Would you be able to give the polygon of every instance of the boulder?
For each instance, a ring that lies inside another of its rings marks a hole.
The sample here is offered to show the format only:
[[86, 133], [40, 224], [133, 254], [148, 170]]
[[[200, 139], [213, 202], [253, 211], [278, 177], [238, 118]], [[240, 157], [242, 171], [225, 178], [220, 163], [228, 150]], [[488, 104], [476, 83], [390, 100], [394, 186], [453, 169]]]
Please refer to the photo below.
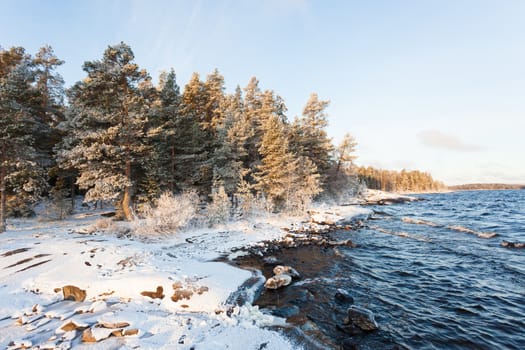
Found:
[[328, 226], [334, 225], [342, 219], [342, 217], [334, 213], [324, 212], [317, 212], [311, 211], [310, 213], [309, 211], [310, 217], [310, 222], [313, 223], [321, 225], [330, 225]]
[[64, 323], [59, 329], [64, 332], [69, 332], [75, 330], [83, 330], [89, 327], [87, 324], [84, 324], [80, 323], [70, 320], [71, 321], [64, 322]]
[[97, 340], [93, 335], [90, 328], [89, 328], [85, 330], [84, 331], [82, 334], [82, 339], [81, 337], [82, 342], [92, 343], [97, 342]]
[[522, 249], [520, 248], [525, 248], [525, 243], [521, 242], [516, 242], [502, 241], [501, 244], [502, 247], [511, 248], [517, 248]]
[[290, 276], [294, 279], [296, 279], [300, 278], [300, 274], [293, 268], [289, 266], [285, 266], [279, 265], [275, 267], [274, 266], [273, 273], [276, 275], [286, 274]]
[[272, 277], [265, 282], [264, 287], [268, 289], [277, 289], [281, 287], [286, 286], [290, 284], [292, 280], [292, 276], [285, 274], [279, 274]]
[[141, 292], [141, 295], [152, 298], [153, 299], [164, 299], [163, 288], [162, 286], [158, 286], [155, 292], [149, 291], [145, 291]]
[[108, 322], [100, 321], [97, 325], [97, 327], [105, 328], [110, 329], [124, 328], [129, 326], [130, 325], [129, 323], [124, 321], [122, 322]]
[[204, 293], [209, 291], [209, 288], [206, 286], [201, 286], [197, 288], [196, 287], [195, 291], [197, 294], [202, 295]]
[[121, 329], [117, 329], [113, 331], [112, 330], [111, 336], [119, 337], [123, 337], [127, 336], [136, 335], [140, 332], [139, 331], [138, 329], [127, 329], [129, 330]]
[[284, 318], [288, 318], [296, 315], [299, 314], [300, 310], [299, 306], [294, 305], [289, 305], [291, 306], [286, 306], [272, 310], [272, 314], [275, 316]]
[[63, 287], [62, 286], [63, 297], [64, 295], [64, 300], [73, 300], [77, 302], [82, 302], [85, 300], [86, 296], [86, 291], [72, 285], [67, 285]]
[[374, 318], [373, 313], [369, 310], [356, 306], [352, 306], [347, 310], [348, 316], [344, 321], [346, 328], [351, 328], [356, 327], [364, 331], [373, 331], [378, 329], [378, 325]]
[[336, 302], [344, 304], [353, 304], [354, 300], [354, 299], [350, 294], [350, 293], [345, 290], [341, 289], [338, 289], [335, 294], [334, 297], [336, 301]]
[[188, 289], [175, 289], [174, 292], [173, 296], [171, 298], [172, 301], [176, 302], [183, 299], [188, 299], [188, 300], [192, 297], [193, 293], [193, 291]]

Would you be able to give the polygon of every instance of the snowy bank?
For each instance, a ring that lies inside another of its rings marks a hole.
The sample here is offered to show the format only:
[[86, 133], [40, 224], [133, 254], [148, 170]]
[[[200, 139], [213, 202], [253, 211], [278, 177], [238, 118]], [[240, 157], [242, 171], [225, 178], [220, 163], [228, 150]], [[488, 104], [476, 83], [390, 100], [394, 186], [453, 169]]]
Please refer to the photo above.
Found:
[[394, 192], [389, 192], [378, 190], [367, 189], [364, 193], [362, 197], [358, 199], [358, 204], [367, 205], [386, 205], [398, 203], [411, 202], [421, 200], [421, 198], [416, 197], [398, 193]]
[[[292, 219], [281, 216], [262, 216], [254, 220], [235, 222], [211, 229], [197, 229], [151, 241], [129, 238], [120, 238], [110, 233], [87, 233], [101, 215], [90, 212], [81, 213], [67, 220], [58, 222], [40, 222], [36, 220], [10, 220], [7, 232], [0, 236], [0, 348], [15, 348], [24, 345], [42, 349], [46, 348], [93, 347], [92, 343], [82, 342], [82, 334], [88, 332], [96, 338], [96, 348], [133, 348], [137, 346], [148, 349], [221, 349], [292, 349], [297, 347], [278, 332], [263, 326], [286, 326], [284, 320], [264, 313], [250, 305], [230, 305], [228, 301], [245, 282], [252, 277], [252, 273], [215, 260], [221, 257], [235, 257], [241, 247], [257, 246], [262, 241], [282, 239], [292, 227], [328, 222], [340, 223], [359, 215], [367, 215], [368, 211], [359, 207], [317, 208], [311, 219], [297, 218]], [[63, 286], [75, 286], [86, 293], [84, 301], [65, 301]], [[108, 329], [108, 324], [120, 326]], [[260, 283], [251, 288], [261, 288]]]

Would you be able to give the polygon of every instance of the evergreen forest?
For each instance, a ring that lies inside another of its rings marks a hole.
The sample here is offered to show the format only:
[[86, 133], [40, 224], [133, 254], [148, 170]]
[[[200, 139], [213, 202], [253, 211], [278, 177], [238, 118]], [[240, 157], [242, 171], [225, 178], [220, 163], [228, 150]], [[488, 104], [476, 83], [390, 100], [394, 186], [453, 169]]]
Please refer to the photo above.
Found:
[[405, 170], [398, 171], [392, 170], [378, 169], [371, 167], [358, 167], [356, 171], [357, 171], [359, 179], [365, 184], [367, 188], [393, 192], [423, 192], [442, 191], [447, 189], [447, 186], [443, 183], [433, 179], [429, 173], [416, 170], [409, 171]]
[[292, 211], [304, 209], [314, 197], [324, 196], [337, 199], [354, 194], [358, 186], [353, 166], [356, 141], [348, 133], [339, 145], [333, 145], [326, 131], [328, 101], [321, 100], [314, 92], [306, 102], [302, 115], [289, 121], [285, 101], [273, 90], [263, 90], [254, 76], [243, 89], [238, 86], [233, 93], [226, 93], [224, 77], [216, 69], [204, 78], [195, 73], [183, 88], [178, 84], [174, 70], [162, 73], [154, 85], [150, 75], [135, 62], [132, 49], [125, 42], [107, 47], [100, 58], [84, 62], [84, 78], [67, 88], [57, 69], [64, 63], [49, 46], [45, 46], [32, 56], [23, 47], [0, 48], [0, 231], [5, 230], [6, 216], [31, 216], [35, 203], [45, 198], [64, 211], [72, 209], [75, 195], [82, 194], [87, 203], [111, 203], [115, 205], [118, 219], [132, 220], [145, 204], [154, 203], [164, 193], [194, 193], [202, 203], [209, 203], [218, 198], [227, 199], [232, 208], [241, 208], [251, 201], [260, 201], [270, 211]]

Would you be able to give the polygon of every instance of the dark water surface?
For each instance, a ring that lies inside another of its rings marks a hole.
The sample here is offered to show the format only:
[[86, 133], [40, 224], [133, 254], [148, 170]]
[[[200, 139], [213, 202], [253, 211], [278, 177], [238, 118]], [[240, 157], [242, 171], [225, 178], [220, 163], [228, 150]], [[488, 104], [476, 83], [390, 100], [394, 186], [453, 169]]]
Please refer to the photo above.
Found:
[[[296, 328], [289, 332], [304, 339], [302, 345], [307, 348], [378, 349], [525, 349], [525, 249], [509, 249], [499, 245], [503, 240], [525, 242], [525, 191], [474, 191], [439, 194], [420, 195], [425, 201], [386, 206], [370, 207], [376, 212], [361, 230], [335, 232], [336, 237], [343, 239], [351, 238], [358, 248], [340, 247], [336, 248], [306, 247], [282, 250], [274, 255], [278, 262], [293, 265], [302, 275], [302, 279], [281, 290], [275, 291], [263, 291], [255, 303], [277, 315], [285, 316]], [[339, 288], [347, 291], [354, 299], [354, 305], [365, 307], [373, 312], [380, 327], [378, 331], [352, 336], [338, 329], [346, 314], [349, 303], [337, 301], [334, 296]], [[261, 269], [266, 277], [270, 277], [274, 264], [265, 264], [260, 260], [249, 263]]]

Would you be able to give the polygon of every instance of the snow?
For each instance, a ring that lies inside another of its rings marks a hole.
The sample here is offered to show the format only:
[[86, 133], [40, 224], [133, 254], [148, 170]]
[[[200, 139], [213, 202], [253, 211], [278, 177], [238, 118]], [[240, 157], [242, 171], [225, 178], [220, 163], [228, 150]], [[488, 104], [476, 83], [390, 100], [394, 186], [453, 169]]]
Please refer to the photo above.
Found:
[[417, 199], [415, 197], [402, 194], [395, 192], [388, 192], [379, 190], [367, 189], [364, 194], [363, 197], [368, 201], [372, 202], [376, 202], [381, 200], [398, 199], [404, 199], [407, 201], [413, 201]]
[[[238, 221], [208, 229], [193, 229], [170, 236], [146, 240], [137, 238], [117, 238], [116, 234], [96, 232], [93, 228], [101, 217], [101, 211], [84, 211], [64, 221], [42, 222], [37, 219], [8, 221], [8, 230], [0, 236], [0, 348], [6, 348], [13, 342], [60, 347], [91, 348], [134, 348], [138, 346], [147, 349], [225, 349], [296, 349], [296, 345], [276, 330], [287, 326], [285, 320], [266, 314], [248, 302], [245, 306], [228, 305], [228, 298], [251, 277], [262, 278], [260, 273], [245, 271], [216, 259], [226, 256], [231, 258], [242, 252], [231, 253], [233, 249], [258, 244], [262, 241], [283, 238], [286, 233], [282, 228], [306, 218], [262, 215], [249, 221]], [[63, 332], [59, 328], [70, 321], [84, 327], [89, 326], [96, 337], [105, 337], [109, 332], [106, 328], [94, 327], [102, 322], [126, 322], [131, 325], [127, 329], [138, 329], [137, 335], [102, 340], [95, 345], [80, 342], [82, 330]], [[367, 214], [366, 210], [356, 206], [332, 208], [316, 208], [316, 216], [326, 212], [326, 220], [342, 219]], [[60, 287], [74, 285], [87, 292], [86, 300], [82, 302], [64, 301]], [[159, 286], [163, 289], [164, 299], [153, 299], [140, 294], [145, 291], [155, 292]], [[173, 301], [171, 297], [176, 289], [185, 291], [192, 296]], [[253, 298], [255, 291], [247, 291], [244, 295]], [[251, 288], [261, 288], [261, 282]]]

